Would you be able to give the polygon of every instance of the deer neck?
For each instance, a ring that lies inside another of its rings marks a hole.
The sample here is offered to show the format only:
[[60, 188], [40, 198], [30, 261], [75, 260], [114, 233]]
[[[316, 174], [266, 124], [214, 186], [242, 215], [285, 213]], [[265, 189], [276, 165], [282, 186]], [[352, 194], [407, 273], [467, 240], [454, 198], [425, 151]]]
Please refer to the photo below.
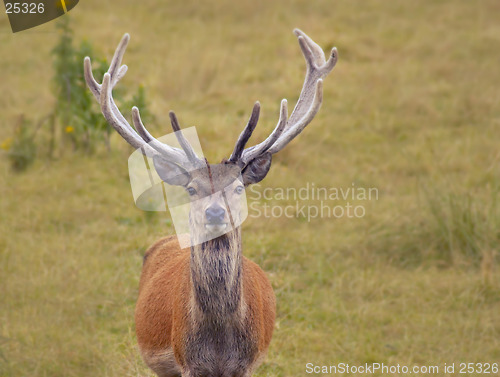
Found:
[[242, 299], [241, 295], [242, 285], [242, 262], [241, 239], [241, 227], [238, 228], [217, 238], [192, 246], [190, 264], [194, 303], [195, 309], [208, 318], [219, 320], [236, 316], [242, 308]]

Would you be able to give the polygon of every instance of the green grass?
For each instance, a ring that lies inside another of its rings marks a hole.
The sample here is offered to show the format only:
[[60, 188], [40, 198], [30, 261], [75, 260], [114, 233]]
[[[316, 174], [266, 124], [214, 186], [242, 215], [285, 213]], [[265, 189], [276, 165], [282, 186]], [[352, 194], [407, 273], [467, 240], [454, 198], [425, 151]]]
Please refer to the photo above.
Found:
[[[418, 2], [340, 1], [238, 1], [196, 2], [122, 1], [116, 4], [87, 0], [70, 12], [76, 41], [86, 37], [108, 60], [124, 31], [132, 37], [125, 59], [130, 71], [120, 84], [123, 92], [133, 93], [143, 83], [157, 121], [150, 129], [156, 136], [168, 132], [168, 110], [175, 109], [183, 126], [196, 125], [205, 154], [212, 163], [228, 156], [257, 98], [264, 108], [253, 141], [264, 139], [277, 122], [280, 99], [286, 96], [292, 108], [301, 87], [305, 64], [291, 29], [300, 27], [326, 49], [337, 45], [340, 62], [325, 83], [325, 99], [319, 115], [302, 135], [274, 159], [272, 170], [261, 187], [303, 187], [308, 181], [324, 187], [377, 187], [380, 198], [364, 203], [367, 215], [360, 219], [313, 219], [309, 223], [302, 218], [248, 219], [243, 225], [244, 253], [265, 269], [277, 294], [278, 316], [270, 353], [256, 376], [306, 376], [305, 363], [362, 365], [366, 362], [409, 365], [441, 365], [453, 362], [500, 362], [500, 282], [498, 273], [500, 158], [500, 69], [500, 4], [496, 1], [422, 1]], [[115, 134], [110, 155], [103, 150], [91, 157], [60, 150], [54, 162], [39, 158], [25, 174], [12, 173], [7, 157], [0, 160], [0, 376], [153, 376], [140, 359], [134, 335], [133, 315], [143, 252], [155, 239], [174, 232], [168, 214], [146, 215], [134, 207], [127, 174], [128, 146]], [[21, 112], [36, 122], [53, 105], [50, 52], [58, 37], [53, 23], [12, 36], [5, 16], [0, 22], [0, 92], [0, 142], [11, 135]]]

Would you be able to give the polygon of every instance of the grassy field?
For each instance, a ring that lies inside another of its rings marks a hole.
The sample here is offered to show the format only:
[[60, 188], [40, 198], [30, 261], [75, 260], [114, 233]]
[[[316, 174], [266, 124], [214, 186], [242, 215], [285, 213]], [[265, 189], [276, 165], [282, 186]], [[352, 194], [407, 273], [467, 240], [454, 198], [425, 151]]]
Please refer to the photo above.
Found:
[[[278, 316], [269, 354], [256, 376], [306, 376], [306, 363], [317, 365], [380, 363], [395, 365], [440, 365], [439, 375], [460, 375], [458, 363], [500, 363], [500, 280], [498, 271], [500, 230], [500, 2], [494, 0], [394, 2], [366, 1], [213, 1], [136, 1], [104, 2], [85, 0], [70, 13], [76, 40], [87, 39], [109, 60], [124, 31], [132, 36], [125, 60], [130, 70], [120, 85], [126, 93], [144, 84], [156, 122], [149, 127], [155, 136], [168, 132], [168, 110], [174, 109], [185, 126], [196, 125], [206, 157], [212, 162], [228, 157], [256, 99], [264, 108], [253, 141], [264, 139], [277, 122], [280, 99], [287, 97], [292, 108], [301, 88], [305, 65], [291, 29], [299, 26], [326, 50], [337, 45], [340, 62], [325, 82], [324, 104], [318, 116], [303, 134], [273, 160], [273, 168], [258, 190], [305, 186], [377, 188], [378, 199], [353, 201], [366, 209], [363, 218], [250, 217], [243, 225], [244, 254], [261, 265], [269, 276], [277, 296]], [[155, 239], [174, 232], [168, 213], [146, 214], [134, 206], [127, 174], [128, 148], [118, 135], [113, 135], [111, 154], [102, 149], [92, 156], [62, 150], [53, 162], [40, 157], [26, 173], [12, 173], [6, 158], [0, 158], [0, 376], [153, 376], [141, 361], [135, 341], [133, 316], [143, 252]], [[59, 37], [53, 22], [12, 36], [5, 15], [0, 18], [0, 141], [10, 136], [20, 113], [38, 120], [54, 105], [50, 51]], [[285, 206], [295, 201], [259, 200], [260, 205]], [[455, 373], [444, 373], [443, 364], [456, 363]], [[317, 200], [305, 200], [301, 205], [319, 205]], [[344, 199], [329, 204], [346, 205]]]

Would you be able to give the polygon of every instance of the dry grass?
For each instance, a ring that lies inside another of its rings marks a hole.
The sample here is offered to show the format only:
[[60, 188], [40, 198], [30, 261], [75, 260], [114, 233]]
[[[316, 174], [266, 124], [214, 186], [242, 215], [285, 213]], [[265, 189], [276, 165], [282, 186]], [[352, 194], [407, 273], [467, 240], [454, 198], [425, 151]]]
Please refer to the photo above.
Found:
[[[497, 204], [500, 184], [499, 126], [500, 2], [437, 1], [385, 3], [374, 1], [276, 1], [156, 2], [123, 1], [116, 3], [86, 0], [71, 12], [76, 39], [88, 38], [108, 59], [124, 31], [133, 36], [125, 60], [131, 69], [121, 84], [125, 91], [144, 83], [159, 123], [152, 126], [155, 135], [166, 132], [169, 109], [175, 109], [183, 125], [197, 125], [206, 156], [213, 162], [227, 156], [256, 99], [260, 99], [264, 109], [254, 141], [263, 137], [275, 126], [280, 98], [296, 100], [303, 78], [303, 61], [291, 30], [299, 26], [326, 49], [336, 44], [341, 60], [325, 84], [325, 102], [319, 115], [304, 134], [277, 157], [263, 187], [301, 187], [312, 181], [318, 186], [350, 187], [353, 181], [357, 186], [379, 188], [379, 200], [368, 202], [364, 219], [249, 219], [244, 225], [245, 254], [266, 269], [278, 297], [278, 320], [269, 356], [257, 376], [304, 376], [306, 363], [324, 364], [377, 362], [426, 365], [456, 362], [500, 362], [500, 347], [498, 253], [500, 216]], [[126, 159], [130, 151], [115, 134], [112, 153], [87, 157], [67, 152], [51, 164], [41, 159], [25, 174], [11, 174], [4, 158], [0, 162], [0, 376], [151, 376], [137, 354], [132, 320], [143, 251], [153, 240], [174, 231], [166, 214], [147, 216], [134, 207], [128, 181]], [[8, 136], [20, 112], [36, 120], [52, 105], [50, 53], [57, 37], [53, 23], [12, 36], [5, 18], [0, 23], [1, 115], [2, 138]]]

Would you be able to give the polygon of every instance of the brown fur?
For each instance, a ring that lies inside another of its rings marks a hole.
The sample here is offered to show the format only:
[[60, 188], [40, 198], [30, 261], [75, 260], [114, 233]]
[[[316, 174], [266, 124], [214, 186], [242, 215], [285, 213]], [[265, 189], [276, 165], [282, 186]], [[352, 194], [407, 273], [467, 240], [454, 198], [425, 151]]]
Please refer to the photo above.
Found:
[[[180, 376], [186, 367], [186, 336], [193, 324], [193, 290], [190, 266], [190, 249], [181, 249], [175, 235], [158, 240], [147, 250], [141, 278], [135, 317], [138, 343], [146, 363], [161, 377]], [[242, 266], [242, 302], [245, 309], [245, 318], [242, 324], [249, 330], [256, 344], [257, 352], [250, 368], [244, 375], [249, 375], [261, 361], [270, 343], [274, 326], [275, 314], [275, 297], [271, 286], [266, 276], [257, 264], [243, 257]]]

